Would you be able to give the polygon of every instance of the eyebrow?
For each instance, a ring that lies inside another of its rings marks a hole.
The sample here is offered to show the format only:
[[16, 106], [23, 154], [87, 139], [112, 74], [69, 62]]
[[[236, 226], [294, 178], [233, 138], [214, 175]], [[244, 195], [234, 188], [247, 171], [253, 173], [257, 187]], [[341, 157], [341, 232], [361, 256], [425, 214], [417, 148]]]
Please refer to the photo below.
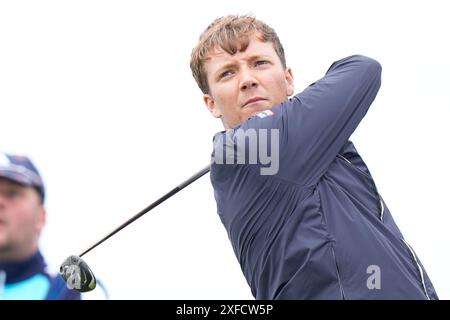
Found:
[[[234, 62], [230, 62], [232, 63], [228, 63], [222, 66], [215, 72], [214, 73], [214, 78], [216, 78], [217, 79], [221, 74], [223, 72], [226, 70], [227, 70], [236, 66], [236, 63]], [[265, 59], [266, 60], [270, 59], [270, 57], [265, 55], [260, 54], [256, 54], [251, 56], [246, 59], [247, 62], [253, 61], [261, 59]]]

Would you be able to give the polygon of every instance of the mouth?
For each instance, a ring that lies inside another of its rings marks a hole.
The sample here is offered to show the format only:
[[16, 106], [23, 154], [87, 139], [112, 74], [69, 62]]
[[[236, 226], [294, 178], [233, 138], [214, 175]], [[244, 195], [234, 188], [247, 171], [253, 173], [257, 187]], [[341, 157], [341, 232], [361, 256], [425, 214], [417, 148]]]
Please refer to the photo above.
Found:
[[264, 101], [268, 100], [261, 97], [254, 97], [246, 101], [242, 107], [245, 107], [253, 103], [255, 103], [260, 101]]

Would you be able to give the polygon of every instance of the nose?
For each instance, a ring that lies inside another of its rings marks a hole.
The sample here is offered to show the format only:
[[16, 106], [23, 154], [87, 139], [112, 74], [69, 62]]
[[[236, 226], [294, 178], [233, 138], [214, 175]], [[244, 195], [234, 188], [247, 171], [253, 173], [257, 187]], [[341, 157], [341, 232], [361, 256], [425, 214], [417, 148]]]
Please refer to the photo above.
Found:
[[8, 199], [7, 195], [6, 190], [4, 190], [2, 189], [4, 188], [0, 189], [0, 208], [2, 208], [8, 203]]
[[241, 71], [240, 84], [240, 88], [242, 92], [251, 88], [256, 88], [258, 85], [258, 81], [255, 76], [251, 70], [247, 68], [243, 68]]
[[2, 192], [0, 192], [0, 209], [4, 207], [5, 205], [5, 201], [6, 201], [4, 196]]

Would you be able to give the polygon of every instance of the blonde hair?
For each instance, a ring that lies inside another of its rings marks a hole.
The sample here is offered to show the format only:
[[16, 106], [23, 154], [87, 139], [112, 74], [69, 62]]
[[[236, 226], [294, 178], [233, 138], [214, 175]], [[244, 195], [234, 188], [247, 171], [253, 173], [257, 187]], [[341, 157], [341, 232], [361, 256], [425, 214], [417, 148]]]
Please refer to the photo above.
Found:
[[281, 61], [284, 68], [286, 68], [286, 61], [283, 47], [274, 29], [263, 22], [250, 15], [228, 15], [215, 19], [200, 36], [199, 41], [192, 51], [190, 63], [192, 74], [198, 85], [201, 91], [205, 94], [209, 94], [209, 87], [207, 79], [206, 71], [204, 66], [209, 54], [214, 48], [219, 47], [226, 52], [233, 56], [238, 51], [245, 51], [249, 44], [251, 35], [256, 34], [261, 41], [266, 42], [272, 42], [275, 50]]

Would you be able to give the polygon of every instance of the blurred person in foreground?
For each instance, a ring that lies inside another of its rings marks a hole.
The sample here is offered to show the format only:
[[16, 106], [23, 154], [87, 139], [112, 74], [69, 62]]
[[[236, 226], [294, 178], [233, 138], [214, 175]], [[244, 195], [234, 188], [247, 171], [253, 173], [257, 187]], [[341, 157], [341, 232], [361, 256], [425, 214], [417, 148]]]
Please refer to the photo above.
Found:
[[68, 289], [65, 282], [59, 275], [52, 275], [48, 272], [46, 263], [39, 249], [39, 239], [46, 221], [46, 211], [44, 206], [45, 194], [45, 188], [42, 178], [37, 169], [30, 159], [25, 156], [0, 153], [0, 300], [78, 300], [83, 298], [79, 292]]

